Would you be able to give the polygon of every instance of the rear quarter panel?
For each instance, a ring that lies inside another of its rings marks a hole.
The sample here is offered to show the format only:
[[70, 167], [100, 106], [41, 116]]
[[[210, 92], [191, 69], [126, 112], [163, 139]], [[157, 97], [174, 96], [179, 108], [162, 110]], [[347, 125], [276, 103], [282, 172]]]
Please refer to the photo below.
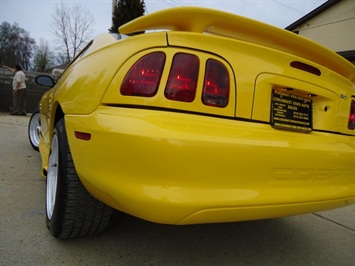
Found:
[[157, 46], [166, 46], [166, 40], [165, 33], [156, 33], [158, 34], [145, 35], [133, 37], [125, 40], [121, 40], [90, 53], [75, 61], [63, 74], [56, 86], [55, 98], [62, 108], [65, 114], [88, 114], [94, 111], [100, 104], [103, 96], [114, 75], [117, 71], [127, 59], [138, 51]]

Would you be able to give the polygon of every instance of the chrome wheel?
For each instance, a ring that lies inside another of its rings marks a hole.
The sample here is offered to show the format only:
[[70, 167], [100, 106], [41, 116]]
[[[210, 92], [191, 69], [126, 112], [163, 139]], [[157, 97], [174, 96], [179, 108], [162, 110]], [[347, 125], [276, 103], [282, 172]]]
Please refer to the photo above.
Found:
[[40, 139], [40, 131], [41, 127], [40, 122], [40, 113], [37, 111], [33, 113], [30, 119], [30, 120], [28, 128], [28, 134], [30, 142], [32, 146], [35, 150], [38, 150]]
[[56, 134], [55, 133], [52, 137], [51, 148], [51, 152], [49, 158], [48, 166], [47, 179], [46, 199], [47, 215], [48, 219], [51, 220], [53, 215], [57, 192], [58, 177], [59, 157], [59, 153], [58, 138]]

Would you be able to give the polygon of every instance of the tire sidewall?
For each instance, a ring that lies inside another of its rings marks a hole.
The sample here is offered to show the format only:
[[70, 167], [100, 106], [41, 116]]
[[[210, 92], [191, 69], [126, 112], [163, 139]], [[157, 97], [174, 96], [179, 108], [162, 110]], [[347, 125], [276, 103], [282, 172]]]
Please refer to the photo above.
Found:
[[[68, 140], [66, 132], [64, 118], [62, 118], [56, 125], [52, 135], [50, 155], [52, 151], [57, 152], [57, 157], [49, 158], [48, 163], [48, 170], [51, 172], [46, 176], [55, 179], [50, 181], [56, 182], [56, 188], [52, 187], [52, 183], [47, 184], [47, 190], [46, 197], [50, 196], [50, 198], [46, 198], [46, 207], [48, 211], [48, 205], [54, 208], [49, 211], [49, 215], [46, 210], [46, 220], [47, 226], [53, 236], [60, 238], [71, 238], [81, 236], [91, 235], [103, 231], [109, 223], [112, 212], [112, 208], [97, 200], [88, 192], [81, 182], [76, 172], [74, 163], [71, 154]], [[53, 145], [58, 145], [53, 149]], [[57, 174], [55, 178], [52, 174]], [[47, 217], [51, 214], [51, 218]]]

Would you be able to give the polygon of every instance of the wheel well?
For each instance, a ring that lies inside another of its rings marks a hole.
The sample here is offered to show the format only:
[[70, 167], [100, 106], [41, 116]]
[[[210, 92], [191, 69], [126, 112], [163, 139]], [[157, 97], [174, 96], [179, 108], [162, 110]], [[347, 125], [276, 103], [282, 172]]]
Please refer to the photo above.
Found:
[[62, 109], [60, 105], [58, 105], [56, 110], [54, 122], [53, 127], [54, 128], [56, 124], [57, 124], [60, 119], [64, 117], [64, 111], [63, 113]]

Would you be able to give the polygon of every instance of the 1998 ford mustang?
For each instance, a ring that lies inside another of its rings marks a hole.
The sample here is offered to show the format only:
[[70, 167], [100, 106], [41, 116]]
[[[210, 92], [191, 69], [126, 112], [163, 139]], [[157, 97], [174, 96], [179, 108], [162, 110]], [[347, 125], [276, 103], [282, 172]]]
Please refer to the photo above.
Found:
[[46, 214], [48, 228], [55, 237], [66, 238], [88, 235], [101, 231], [108, 225], [112, 208], [153, 222], [180, 225], [240, 221], [281, 217], [345, 206], [355, 203], [355, 69], [353, 65], [335, 53], [313, 42], [289, 32], [252, 20], [223, 12], [200, 8], [184, 7], [164, 10], [141, 17], [120, 27], [120, 35], [103, 34], [92, 40], [70, 64], [56, 83], [50, 77], [38, 76], [37, 83], [52, 87], [41, 99], [38, 113], [33, 114], [29, 126], [30, 143], [41, 152], [42, 174], [47, 180]]

